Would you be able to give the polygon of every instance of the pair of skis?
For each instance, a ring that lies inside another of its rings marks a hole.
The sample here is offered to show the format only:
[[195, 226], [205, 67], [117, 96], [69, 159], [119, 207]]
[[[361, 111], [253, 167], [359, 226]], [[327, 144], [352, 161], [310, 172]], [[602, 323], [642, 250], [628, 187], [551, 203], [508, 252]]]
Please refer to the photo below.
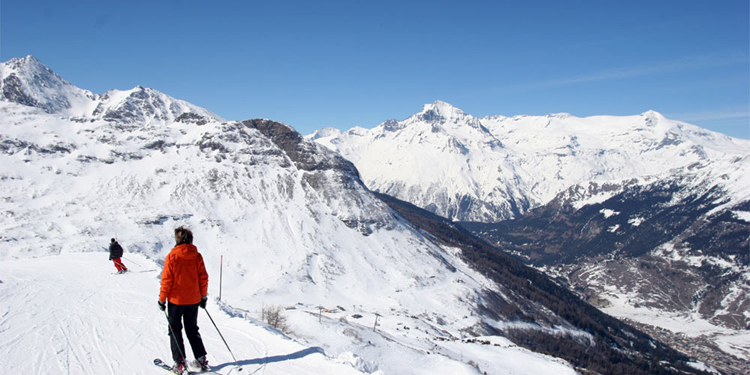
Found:
[[158, 358], [154, 360], [154, 365], [163, 369], [168, 372], [172, 374], [179, 375], [183, 375], [188, 374], [186, 375], [201, 374], [216, 374], [215, 372], [211, 371], [191, 371], [186, 369], [183, 373], [179, 373], [175, 371], [172, 367], [168, 365], [160, 359]]
[[[159, 367], [173, 374], [179, 375], [184, 375], [186, 374], [190, 375], [195, 374], [217, 374], [211, 371], [207, 372], [198, 371], [200, 372], [183, 371], [183, 374], [178, 373], [160, 359], [154, 359], [154, 364]], [[219, 334], [233, 358], [237, 367], [236, 367], [238, 372], [244, 369], [240, 366], [230, 348], [213, 319], [204, 306], [203, 309], [206, 313]], [[171, 326], [166, 310], [163, 309], [166, 318], [168, 323], [171, 335], [174, 339], [174, 333]]]

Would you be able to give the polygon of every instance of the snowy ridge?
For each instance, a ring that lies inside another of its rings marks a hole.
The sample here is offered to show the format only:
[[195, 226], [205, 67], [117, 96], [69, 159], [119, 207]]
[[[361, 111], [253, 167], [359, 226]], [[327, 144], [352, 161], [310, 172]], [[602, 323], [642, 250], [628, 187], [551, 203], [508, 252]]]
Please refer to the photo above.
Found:
[[32, 56], [13, 59], [0, 65], [0, 91], [5, 99], [26, 105], [40, 108], [49, 113], [60, 113], [70, 116], [79, 116], [92, 112], [97, 96], [89, 91], [77, 88], [52, 71]]
[[0, 65], [0, 97], [6, 100], [24, 105], [38, 108], [50, 114], [57, 114], [67, 117], [73, 117], [80, 121], [102, 119], [127, 123], [157, 121], [166, 122], [173, 121], [183, 114], [188, 113], [218, 121], [224, 120], [207, 110], [181, 100], [175, 99], [155, 90], [139, 86], [131, 90], [110, 90], [101, 96], [74, 86], [51, 70], [31, 55], [24, 58], [12, 59]]
[[557, 194], [571, 186], [589, 181], [607, 182], [660, 174], [698, 162], [747, 155], [750, 148], [750, 141], [736, 139], [681, 122], [669, 120], [653, 110], [637, 116], [596, 116], [580, 118], [567, 114], [555, 114], [546, 116], [474, 117], [446, 103], [440, 101], [425, 105], [422, 111], [402, 121], [389, 120], [370, 130], [357, 128], [341, 133], [328, 131], [311, 134], [310, 138], [340, 153], [356, 165], [368, 187], [376, 191], [388, 194], [454, 220], [492, 222], [516, 217], [553, 199]]
[[750, 155], [743, 156], [731, 156], [703, 162], [698, 162], [684, 167], [674, 168], [667, 172], [656, 175], [647, 175], [620, 181], [589, 181], [572, 186], [561, 192], [551, 201], [560, 204], [571, 204], [576, 210], [588, 205], [601, 203], [629, 188], [637, 186], [646, 186], [661, 180], [679, 179], [683, 184], [692, 189], [685, 189], [680, 195], [676, 195], [672, 200], [677, 201], [683, 196], [692, 192], [696, 189], [708, 190], [708, 187], [719, 186], [726, 197], [726, 201], [722, 204], [713, 209], [711, 213], [715, 213], [750, 200], [750, 178], [748, 174], [750, 170]]
[[[167, 95], [155, 90], [139, 86], [133, 89], [125, 91], [113, 90], [108, 91], [99, 98], [98, 103], [91, 114], [94, 118], [127, 123], [142, 123], [151, 121], [170, 122], [179, 119], [189, 119], [206, 123], [208, 120], [223, 121], [220, 117], [204, 109], [183, 101], [172, 98]], [[185, 118], [184, 114], [191, 114]]]

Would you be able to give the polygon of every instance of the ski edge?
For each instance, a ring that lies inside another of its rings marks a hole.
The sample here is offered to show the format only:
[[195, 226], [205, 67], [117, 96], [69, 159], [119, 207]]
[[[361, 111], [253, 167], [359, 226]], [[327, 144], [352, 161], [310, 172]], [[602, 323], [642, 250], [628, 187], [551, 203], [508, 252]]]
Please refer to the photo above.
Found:
[[169, 366], [159, 358], [157, 358], [153, 360], [154, 365], [172, 374], [177, 375], [183, 375], [176, 372]]
[[159, 358], [153, 360], [154, 365], [161, 368], [166, 371], [172, 374], [179, 375], [214, 375], [212, 374], [220, 375], [213, 371], [204, 372], [200, 371], [192, 371], [188, 370], [182, 374], [180, 374], [174, 371], [171, 366], [167, 365], [164, 361]]

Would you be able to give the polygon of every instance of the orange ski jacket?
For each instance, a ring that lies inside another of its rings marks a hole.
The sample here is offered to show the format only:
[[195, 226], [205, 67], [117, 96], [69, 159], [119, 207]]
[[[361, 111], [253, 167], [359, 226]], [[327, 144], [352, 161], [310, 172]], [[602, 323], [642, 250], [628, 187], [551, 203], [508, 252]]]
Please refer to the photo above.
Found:
[[189, 305], [198, 304], [203, 296], [207, 296], [208, 276], [202, 256], [194, 245], [190, 244], [182, 244], [173, 248], [167, 256], [165, 260], [164, 267], [161, 277], [161, 282], [159, 300], [164, 301], [169, 300], [170, 304], [181, 305]]

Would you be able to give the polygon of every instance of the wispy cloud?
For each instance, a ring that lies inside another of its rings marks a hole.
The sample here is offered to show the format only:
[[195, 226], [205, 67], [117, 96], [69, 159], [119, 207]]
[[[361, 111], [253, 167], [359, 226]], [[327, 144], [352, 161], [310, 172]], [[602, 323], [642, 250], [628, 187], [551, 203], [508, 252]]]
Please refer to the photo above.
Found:
[[527, 90], [529, 91], [574, 85], [583, 83], [587, 83], [618, 80], [637, 77], [653, 76], [678, 72], [685, 71], [719, 67], [750, 62], [749, 56], [739, 56], [717, 57], [699, 56], [701, 57], [688, 57], [676, 60], [656, 63], [646, 65], [616, 69], [599, 71], [566, 78], [555, 79], [511, 86], [506, 88], [514, 90]]
[[701, 111], [678, 113], [665, 113], [664, 115], [668, 118], [681, 121], [700, 126], [735, 137], [745, 139], [750, 139], [750, 109], [747, 105], [742, 107], [709, 109]]
[[678, 119], [682, 121], [689, 122], [715, 121], [728, 120], [740, 120], [745, 119], [748, 123], [749, 128], [750, 126], [750, 110], [746, 109], [739, 109], [711, 110], [695, 112], [677, 113], [665, 114], [666, 117], [671, 118]]

